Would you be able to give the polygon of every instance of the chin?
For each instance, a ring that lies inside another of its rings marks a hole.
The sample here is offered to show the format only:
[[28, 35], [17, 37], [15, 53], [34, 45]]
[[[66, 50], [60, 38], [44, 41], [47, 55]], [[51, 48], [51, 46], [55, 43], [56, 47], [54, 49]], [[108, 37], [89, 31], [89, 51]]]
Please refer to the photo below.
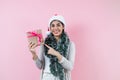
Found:
[[61, 35], [55, 35], [57, 34], [53, 35], [56, 37], [59, 37]]

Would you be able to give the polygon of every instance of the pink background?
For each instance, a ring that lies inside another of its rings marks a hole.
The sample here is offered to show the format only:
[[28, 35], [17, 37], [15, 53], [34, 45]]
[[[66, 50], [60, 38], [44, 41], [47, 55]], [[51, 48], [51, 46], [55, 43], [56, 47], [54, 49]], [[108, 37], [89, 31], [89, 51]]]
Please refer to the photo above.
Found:
[[0, 45], [0, 80], [39, 80], [40, 70], [37, 69], [33, 62], [32, 57], [28, 49], [28, 45], [26, 36], [26, 32], [30, 30], [39, 29], [39, 28], [43, 30], [44, 38], [45, 36], [45, 32], [47, 31], [48, 21], [51, 16], [56, 13], [63, 15], [65, 17], [67, 26], [66, 25], [66, 30], [70, 36], [71, 40], [75, 41], [76, 47], [76, 55], [74, 68], [72, 72], [72, 79], [75, 80], [120, 80], [120, 0], [0, 0], [0, 38], [1, 36]]

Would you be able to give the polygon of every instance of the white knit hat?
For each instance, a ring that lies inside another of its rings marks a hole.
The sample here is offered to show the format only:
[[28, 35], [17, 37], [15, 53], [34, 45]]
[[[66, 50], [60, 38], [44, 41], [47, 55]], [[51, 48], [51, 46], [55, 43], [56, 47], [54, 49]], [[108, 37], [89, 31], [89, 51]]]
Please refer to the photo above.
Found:
[[54, 20], [58, 20], [64, 24], [65, 26], [65, 21], [63, 16], [55, 14], [55, 15], [50, 18], [48, 26], [50, 27], [51, 22]]

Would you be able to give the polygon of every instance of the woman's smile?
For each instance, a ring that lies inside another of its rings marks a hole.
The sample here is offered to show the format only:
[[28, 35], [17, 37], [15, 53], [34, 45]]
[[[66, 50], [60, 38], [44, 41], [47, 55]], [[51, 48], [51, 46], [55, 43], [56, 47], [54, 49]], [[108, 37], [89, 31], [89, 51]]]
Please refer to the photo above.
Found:
[[54, 29], [53, 34], [57, 34], [61, 31], [59, 30], [55, 30]]

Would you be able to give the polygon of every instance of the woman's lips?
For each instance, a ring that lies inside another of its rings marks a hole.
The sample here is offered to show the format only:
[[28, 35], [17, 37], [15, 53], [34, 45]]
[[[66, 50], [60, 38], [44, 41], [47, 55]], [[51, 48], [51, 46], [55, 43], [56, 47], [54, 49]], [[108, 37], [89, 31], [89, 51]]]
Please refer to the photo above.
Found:
[[55, 34], [58, 34], [60, 32], [58, 31], [54, 31]]

